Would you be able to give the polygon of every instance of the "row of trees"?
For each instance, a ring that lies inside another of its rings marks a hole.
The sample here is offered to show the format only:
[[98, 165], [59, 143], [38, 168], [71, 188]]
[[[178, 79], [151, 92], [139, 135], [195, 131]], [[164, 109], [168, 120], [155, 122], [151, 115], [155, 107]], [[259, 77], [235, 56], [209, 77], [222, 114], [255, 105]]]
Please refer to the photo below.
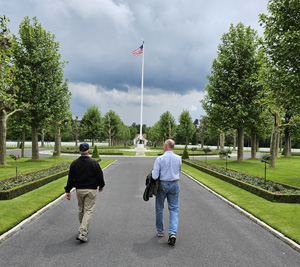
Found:
[[43, 126], [51, 124], [54, 128], [56, 133], [56, 142], [59, 142], [59, 136], [60, 126], [66, 122], [70, 116], [70, 93], [68, 89], [68, 80], [64, 79], [63, 69], [66, 63], [61, 60], [61, 56], [59, 52], [59, 43], [55, 40], [55, 36], [43, 29], [36, 17], [31, 20], [26, 16], [19, 26], [19, 36], [10, 36], [8, 25], [9, 19], [2, 14], [0, 17], [0, 76], [0, 165], [6, 165], [6, 143], [7, 119], [14, 116], [13, 120], [19, 127], [23, 128], [24, 134], [27, 126], [29, 125], [31, 129], [32, 151], [32, 160], [39, 160], [38, 145], [38, 129], [43, 129]]
[[[122, 121], [117, 113], [112, 110], [108, 111], [102, 118], [100, 109], [96, 106], [90, 106], [82, 117], [81, 121], [76, 123], [73, 128], [78, 127], [77, 134], [79, 140], [88, 139], [92, 141], [92, 146], [96, 140], [104, 141], [108, 140], [110, 146], [115, 145], [124, 145], [128, 144], [128, 141], [132, 141], [136, 137], [140, 127], [134, 123], [130, 126], [126, 126]], [[183, 111], [179, 118], [179, 124], [177, 126], [174, 118], [169, 111], [162, 114], [159, 121], [152, 127], [147, 127], [143, 124], [143, 131], [147, 136], [147, 140], [155, 144], [162, 144], [167, 138], [172, 138], [183, 144], [188, 144], [195, 136], [197, 128], [198, 120], [197, 123], [193, 122], [191, 117], [188, 111]]]
[[136, 127], [132, 126], [127, 126], [123, 123], [118, 114], [111, 110], [105, 113], [104, 117], [101, 117], [101, 113], [97, 106], [90, 106], [87, 110], [83, 116], [79, 126], [79, 139], [88, 139], [92, 140], [92, 144], [93, 146], [96, 139], [101, 140], [108, 140], [110, 146], [123, 144], [126, 145], [129, 140], [132, 140], [136, 137], [137, 131]]
[[197, 123], [193, 122], [192, 118], [187, 110], [183, 110], [179, 117], [179, 125], [177, 125], [175, 119], [169, 111], [164, 112], [160, 117], [159, 121], [154, 124], [154, 126], [146, 128], [147, 139], [153, 143], [161, 145], [166, 140], [170, 138], [175, 140], [177, 144], [178, 143], [188, 145], [192, 139], [196, 139]]
[[252, 156], [255, 157], [257, 137], [265, 134], [266, 126], [271, 123], [272, 127], [270, 151], [272, 158], [270, 166], [275, 167], [275, 159], [278, 154], [281, 132], [284, 134], [285, 156], [289, 156], [291, 152], [291, 134], [296, 128], [300, 113], [299, 101], [300, 97], [300, 63], [299, 59], [300, 35], [300, 6], [298, 1], [290, 0], [270, 0], [268, 4], [269, 15], [260, 14], [260, 22], [264, 29], [264, 38], [259, 38], [255, 30], [240, 23], [235, 26], [231, 25], [229, 31], [222, 36], [221, 43], [218, 47], [218, 57], [212, 62], [211, 73], [208, 77], [209, 82], [206, 87], [207, 94], [202, 103], [207, 115], [209, 124], [222, 134], [231, 131], [237, 131], [238, 161], [243, 161], [244, 133], [245, 129], [251, 133]]

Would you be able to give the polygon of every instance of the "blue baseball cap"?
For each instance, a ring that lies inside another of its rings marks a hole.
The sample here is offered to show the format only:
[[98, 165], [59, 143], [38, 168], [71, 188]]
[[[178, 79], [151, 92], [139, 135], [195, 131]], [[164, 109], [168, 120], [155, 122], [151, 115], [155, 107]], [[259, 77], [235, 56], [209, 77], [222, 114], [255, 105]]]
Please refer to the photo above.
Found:
[[85, 152], [89, 150], [89, 144], [85, 143], [81, 143], [83, 144], [80, 144], [79, 149], [81, 152]]

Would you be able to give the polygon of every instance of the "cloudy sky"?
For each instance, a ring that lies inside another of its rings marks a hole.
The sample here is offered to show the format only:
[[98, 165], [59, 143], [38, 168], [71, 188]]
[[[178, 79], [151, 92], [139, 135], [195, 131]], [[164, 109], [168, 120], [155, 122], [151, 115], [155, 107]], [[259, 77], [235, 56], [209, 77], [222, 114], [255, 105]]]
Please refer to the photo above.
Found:
[[60, 44], [60, 51], [62, 59], [69, 62], [65, 69], [65, 77], [69, 79], [69, 88], [72, 93], [71, 108], [73, 115], [81, 118], [89, 105], [97, 105], [103, 116], [108, 110], [114, 110], [126, 125], [134, 123], [140, 124], [140, 104], [142, 65], [142, 55], [136, 57], [131, 53], [145, 41], [144, 101], [143, 118], [143, 123], [150, 127], [159, 120], [161, 114], [166, 111], [170, 111], [178, 123], [179, 114], [184, 110], [188, 110], [194, 120], [205, 114], [199, 101], [203, 98], [205, 91], [206, 77], [210, 72], [212, 60], [217, 57], [217, 47], [223, 33], [228, 32], [231, 22], [235, 25], [240, 22], [257, 30], [260, 36], [264, 32], [258, 21], [258, 14], [267, 12], [267, 0], [8, 0], [0, 0], [0, 13], [9, 17], [11, 21], [9, 25], [12, 33], [17, 34], [19, 25], [25, 16], [37, 17], [43, 28], [55, 35]]

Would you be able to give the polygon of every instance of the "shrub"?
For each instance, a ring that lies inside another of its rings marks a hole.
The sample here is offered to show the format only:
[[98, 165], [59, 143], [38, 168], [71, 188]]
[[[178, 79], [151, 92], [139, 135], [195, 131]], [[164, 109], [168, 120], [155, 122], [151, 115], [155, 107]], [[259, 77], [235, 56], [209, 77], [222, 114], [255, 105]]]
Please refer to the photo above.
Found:
[[99, 158], [100, 157], [99, 154], [97, 146], [95, 145], [93, 150], [92, 157], [93, 158]]
[[[226, 171], [225, 169], [217, 165], [209, 164], [205, 164], [199, 161], [184, 160], [183, 162], [199, 170], [224, 181], [228, 182], [245, 190], [263, 198], [269, 201], [283, 203], [300, 203], [300, 189], [292, 186], [287, 185], [272, 181], [267, 181], [267, 185], [264, 184], [264, 179], [247, 174], [231, 170]], [[249, 184], [251, 180], [253, 183]]]
[[273, 193], [288, 194], [300, 194], [300, 189], [295, 187], [286, 185], [276, 182], [270, 180], [266, 180], [266, 183], [264, 178], [259, 177], [245, 173], [232, 170], [228, 169], [228, 170], [220, 166], [212, 164], [206, 164], [198, 160], [193, 160], [195, 161], [189, 161], [196, 165], [200, 166], [212, 171], [235, 179], [251, 185], [259, 187], [265, 190], [267, 190]]
[[24, 184], [31, 183], [34, 181], [39, 180], [52, 175], [58, 173], [69, 170], [70, 163], [64, 163], [59, 165], [58, 165], [50, 167], [51, 168], [42, 169], [38, 171], [28, 173], [19, 175], [17, 176], [0, 180], [0, 191], [8, 190], [13, 188]]
[[182, 155], [182, 159], [189, 159], [189, 155], [187, 149], [187, 147], [185, 147], [185, 148]]

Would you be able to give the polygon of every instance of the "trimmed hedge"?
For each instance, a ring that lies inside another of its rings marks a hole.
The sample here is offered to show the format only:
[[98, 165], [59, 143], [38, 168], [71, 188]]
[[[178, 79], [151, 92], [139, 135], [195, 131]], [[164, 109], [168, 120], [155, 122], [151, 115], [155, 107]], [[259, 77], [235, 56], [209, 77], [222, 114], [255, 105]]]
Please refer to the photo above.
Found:
[[68, 175], [69, 171], [70, 170], [66, 170], [61, 172], [30, 182], [4, 191], [0, 191], [0, 200], [7, 200], [12, 199], [26, 193], [38, 188], [46, 184]]
[[[100, 150], [100, 154], [103, 155], [123, 155], [123, 153], [121, 152], [101, 152]], [[78, 151], [74, 150], [61, 150], [61, 153], [70, 154], [81, 154]], [[93, 153], [92, 149], [91, 151], [91, 155]]]
[[[300, 203], [300, 194], [283, 194], [273, 193], [259, 187], [254, 186], [239, 180], [233, 178], [226, 175], [221, 174], [206, 168], [195, 164], [185, 160], [182, 160], [182, 162], [188, 165], [208, 174], [215, 177], [223, 180], [241, 188], [256, 195], [265, 199], [272, 202], [285, 203]], [[286, 187], [286, 188], [300, 190], [299, 188], [291, 186], [276, 182], [277, 183], [282, 185]]]
[[[59, 172], [49, 176], [33, 181], [29, 183], [23, 184], [19, 186], [6, 190], [2, 191], [1, 189], [0, 193], [0, 200], [9, 200], [17, 197], [21, 195], [36, 189], [46, 184], [54, 181], [67, 175], [68, 175], [69, 171], [70, 170], [66, 170]], [[99, 162], [101, 161], [100, 157], [99, 159], [95, 159]]]

